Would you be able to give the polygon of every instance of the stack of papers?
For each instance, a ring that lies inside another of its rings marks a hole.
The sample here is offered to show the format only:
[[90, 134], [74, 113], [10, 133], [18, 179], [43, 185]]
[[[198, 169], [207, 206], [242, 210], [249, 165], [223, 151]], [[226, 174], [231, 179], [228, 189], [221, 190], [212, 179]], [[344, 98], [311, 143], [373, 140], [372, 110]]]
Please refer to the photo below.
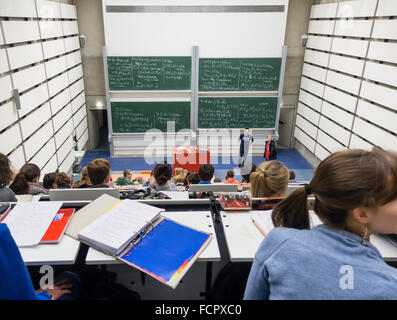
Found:
[[138, 236], [146, 228], [158, 218], [163, 209], [141, 203], [131, 200], [124, 200], [117, 204], [100, 217], [81, 230], [78, 234], [78, 238], [89, 245], [100, 249], [109, 254], [116, 255], [120, 254], [131, 241]]

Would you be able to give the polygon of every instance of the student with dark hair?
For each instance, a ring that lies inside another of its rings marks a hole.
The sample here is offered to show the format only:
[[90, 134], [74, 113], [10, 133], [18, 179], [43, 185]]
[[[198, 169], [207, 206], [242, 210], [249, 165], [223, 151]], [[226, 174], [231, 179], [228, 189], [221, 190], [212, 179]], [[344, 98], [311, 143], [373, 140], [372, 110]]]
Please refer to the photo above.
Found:
[[226, 176], [226, 180], [223, 181], [224, 184], [240, 184], [240, 182], [238, 180], [234, 179], [234, 171], [232, 170], [228, 170]]
[[248, 185], [250, 182], [250, 175], [251, 173], [256, 171], [257, 168], [255, 164], [251, 162], [245, 162], [243, 167], [240, 170], [240, 174], [242, 177], [242, 182], [240, 183]]
[[110, 162], [107, 160], [103, 158], [99, 158], [90, 162], [87, 166], [87, 170], [89, 178], [92, 184], [92, 185], [86, 187], [89, 188], [108, 188], [110, 187], [106, 184], [109, 182], [110, 176]]
[[55, 172], [51, 173], [48, 173], [44, 175], [43, 180], [43, 187], [46, 189], [56, 189], [57, 187], [55, 183], [55, 180], [57, 176], [57, 173]]
[[294, 183], [295, 181], [296, 175], [295, 177], [295, 172], [291, 170], [289, 172], [289, 182]]
[[158, 163], [152, 171], [151, 179], [150, 184], [151, 188], [155, 189], [156, 191], [171, 190], [173, 189], [171, 184], [172, 172], [172, 166], [166, 163]]
[[200, 180], [199, 184], [210, 184], [214, 174], [214, 168], [212, 164], [202, 164], [201, 166], [200, 164], [198, 175], [199, 173]]
[[57, 174], [55, 182], [57, 189], [70, 189], [72, 185], [72, 180], [66, 173], [62, 172], [61, 172]]
[[[386, 264], [378, 250], [370, 241], [371, 234], [388, 234], [397, 233], [397, 155], [375, 148], [371, 151], [357, 150], [348, 150], [332, 154], [319, 164], [310, 183], [296, 190], [274, 208], [272, 214], [273, 223], [276, 227], [266, 237], [257, 251], [246, 287], [244, 299], [355, 299], [359, 300], [368, 299], [374, 300], [397, 299], [397, 269]], [[307, 201], [309, 194], [315, 197], [314, 210], [323, 224], [311, 229]]]
[[198, 174], [194, 172], [189, 172], [186, 176], [184, 183], [186, 190], [188, 190], [191, 184], [199, 184], [200, 180], [200, 178]]
[[213, 182], [216, 183], [221, 183], [222, 181], [219, 177], [215, 177], [217, 178], [214, 178]]
[[14, 193], [8, 186], [11, 181], [13, 177], [13, 171], [11, 170], [10, 161], [7, 156], [1, 153], [0, 154], [0, 202], [17, 202], [17, 200]]
[[44, 194], [48, 195], [49, 194], [48, 190], [43, 187], [39, 185], [39, 181], [41, 172], [38, 166], [32, 163], [28, 163], [23, 165], [10, 187], [14, 192], [14, 193], [18, 195], [23, 194], [29, 194], [33, 195]]

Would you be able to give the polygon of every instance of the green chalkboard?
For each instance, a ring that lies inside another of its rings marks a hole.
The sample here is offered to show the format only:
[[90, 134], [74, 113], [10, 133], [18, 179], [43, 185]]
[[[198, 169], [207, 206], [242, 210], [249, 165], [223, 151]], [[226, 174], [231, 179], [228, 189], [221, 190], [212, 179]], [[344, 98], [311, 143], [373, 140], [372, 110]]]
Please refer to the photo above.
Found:
[[276, 115], [277, 109], [277, 97], [229, 97], [225, 98], [221, 97], [204, 97], [199, 98], [198, 109], [198, 127], [203, 128], [275, 128]]
[[115, 133], [121, 133], [144, 132], [151, 129], [159, 129], [165, 132], [167, 131], [167, 121], [174, 121], [176, 131], [183, 129], [190, 129], [190, 102], [111, 102], [112, 124], [114, 134]]
[[199, 58], [199, 91], [278, 91], [281, 65], [281, 58]]
[[143, 90], [190, 90], [191, 86], [191, 57], [182, 56], [176, 57], [146, 57], [128, 56], [124, 57], [120, 56], [109, 56], [107, 59], [108, 67], [109, 87], [110, 91]]

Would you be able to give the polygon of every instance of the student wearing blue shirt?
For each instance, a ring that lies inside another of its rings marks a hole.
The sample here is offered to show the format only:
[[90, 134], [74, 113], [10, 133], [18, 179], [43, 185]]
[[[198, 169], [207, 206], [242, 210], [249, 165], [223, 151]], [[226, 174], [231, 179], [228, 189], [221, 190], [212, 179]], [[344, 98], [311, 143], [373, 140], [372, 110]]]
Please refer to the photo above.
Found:
[[[371, 152], [362, 150], [349, 150], [332, 154], [319, 165], [310, 184], [298, 189], [273, 209], [272, 217], [275, 228], [266, 237], [257, 251], [246, 286], [244, 299], [397, 299], [397, 269], [386, 264], [378, 250], [370, 242], [370, 234], [386, 234], [397, 233], [397, 155], [375, 148]], [[307, 205], [307, 198], [312, 193], [315, 198], [314, 210], [324, 224], [310, 230], [310, 221]]]
[[210, 184], [214, 174], [214, 169], [213, 165], [209, 164], [202, 164], [201, 166], [200, 164], [198, 175], [199, 173], [200, 180], [199, 184]]

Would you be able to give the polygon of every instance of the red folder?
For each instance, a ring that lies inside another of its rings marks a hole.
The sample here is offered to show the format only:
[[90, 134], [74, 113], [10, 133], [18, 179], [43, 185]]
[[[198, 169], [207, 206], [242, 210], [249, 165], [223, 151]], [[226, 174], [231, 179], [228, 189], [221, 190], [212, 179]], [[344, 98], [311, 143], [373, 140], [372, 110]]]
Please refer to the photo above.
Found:
[[52, 222], [41, 240], [40, 243], [56, 243], [60, 242], [65, 231], [68, 225], [75, 210], [74, 208], [70, 208], [68, 209], [60, 209]]

